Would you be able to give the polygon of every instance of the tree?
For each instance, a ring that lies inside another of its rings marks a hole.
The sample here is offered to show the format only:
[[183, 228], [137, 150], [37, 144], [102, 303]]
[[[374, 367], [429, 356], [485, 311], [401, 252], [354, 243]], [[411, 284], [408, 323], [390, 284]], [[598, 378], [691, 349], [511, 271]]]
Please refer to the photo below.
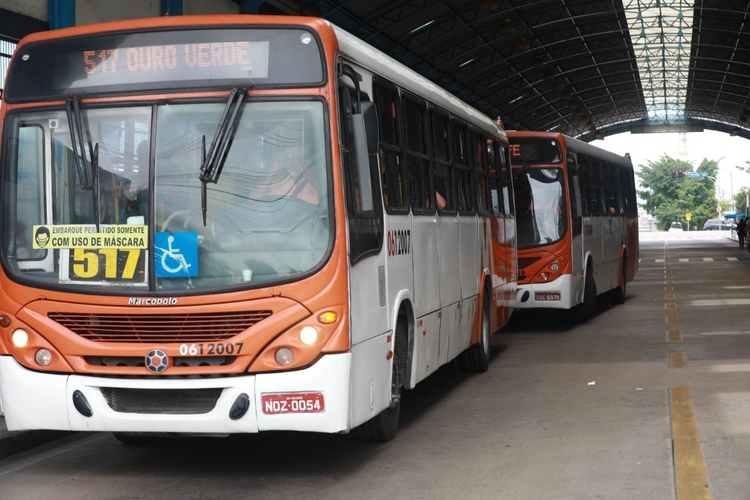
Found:
[[735, 201], [736, 213], [741, 213], [739, 212], [746, 213], [747, 211], [747, 200], [750, 193], [750, 188], [746, 187], [742, 187], [739, 191], [735, 196]]
[[638, 191], [638, 196], [646, 202], [642, 205], [647, 213], [657, 218], [657, 228], [667, 230], [672, 222], [681, 222], [683, 226], [687, 225], [686, 214], [691, 213], [690, 226], [701, 227], [707, 219], [715, 218], [717, 202], [714, 181], [718, 172], [718, 161], [704, 159], [697, 169], [697, 173], [706, 173], [707, 177], [693, 178], [688, 176], [671, 179], [672, 170], [687, 172], [693, 172], [693, 166], [688, 162], [671, 158], [663, 154], [657, 162], [649, 161], [647, 166], [639, 165], [638, 177], [643, 190]]

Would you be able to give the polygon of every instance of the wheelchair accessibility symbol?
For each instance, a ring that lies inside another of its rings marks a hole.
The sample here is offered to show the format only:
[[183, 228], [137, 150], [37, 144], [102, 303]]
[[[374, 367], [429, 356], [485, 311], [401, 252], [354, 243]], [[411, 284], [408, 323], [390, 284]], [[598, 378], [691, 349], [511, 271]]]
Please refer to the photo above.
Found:
[[162, 232], [155, 233], [155, 271], [156, 277], [169, 278], [175, 278], [194, 277], [198, 276], [198, 236], [196, 231], [190, 232], [180, 232], [176, 233]]

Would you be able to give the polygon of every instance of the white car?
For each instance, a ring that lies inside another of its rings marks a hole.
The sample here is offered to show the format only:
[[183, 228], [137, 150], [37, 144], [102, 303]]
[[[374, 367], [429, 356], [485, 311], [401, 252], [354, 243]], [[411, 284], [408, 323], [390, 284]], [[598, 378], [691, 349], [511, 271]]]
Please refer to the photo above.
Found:
[[668, 232], [682, 232], [683, 230], [682, 224], [679, 222], [673, 222], [668, 230]]

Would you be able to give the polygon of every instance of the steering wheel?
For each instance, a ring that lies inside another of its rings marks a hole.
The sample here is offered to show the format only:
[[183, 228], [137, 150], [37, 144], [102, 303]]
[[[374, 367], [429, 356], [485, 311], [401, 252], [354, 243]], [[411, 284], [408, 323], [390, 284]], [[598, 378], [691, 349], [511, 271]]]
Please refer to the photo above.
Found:
[[164, 232], [168, 228], [170, 223], [177, 217], [181, 216], [185, 216], [183, 224], [181, 228], [186, 230], [195, 214], [189, 209], [185, 209], [183, 210], [179, 210], [172, 213], [167, 217], [160, 228], [160, 232]]

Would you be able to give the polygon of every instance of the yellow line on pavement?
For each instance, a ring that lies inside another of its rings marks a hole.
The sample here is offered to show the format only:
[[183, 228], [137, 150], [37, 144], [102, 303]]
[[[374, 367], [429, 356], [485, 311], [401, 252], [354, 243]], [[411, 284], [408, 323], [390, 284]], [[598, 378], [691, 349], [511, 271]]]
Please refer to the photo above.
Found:
[[665, 286], [665, 292], [672, 292], [674, 291], [674, 287], [672, 286]]
[[678, 342], [682, 341], [682, 337], [681, 332], [680, 330], [669, 330], [668, 333], [668, 341], [671, 342]]
[[674, 300], [675, 298], [675, 294], [671, 293], [667, 293], [666, 295], [665, 293], [665, 300]]
[[679, 321], [678, 316], [676, 315], [668, 315], [666, 318], [667, 323], [678, 323]]
[[701, 450], [689, 387], [673, 387], [669, 389], [670, 397], [670, 409], [672, 424], [672, 436], [675, 474], [676, 496], [678, 500], [708, 500], [712, 498], [709, 490], [706, 470]]
[[665, 304], [665, 308], [670, 309], [676, 309], [676, 303], [670, 302], [669, 302]]
[[687, 366], [686, 356], [685, 353], [669, 353], [670, 368], [686, 368]]

